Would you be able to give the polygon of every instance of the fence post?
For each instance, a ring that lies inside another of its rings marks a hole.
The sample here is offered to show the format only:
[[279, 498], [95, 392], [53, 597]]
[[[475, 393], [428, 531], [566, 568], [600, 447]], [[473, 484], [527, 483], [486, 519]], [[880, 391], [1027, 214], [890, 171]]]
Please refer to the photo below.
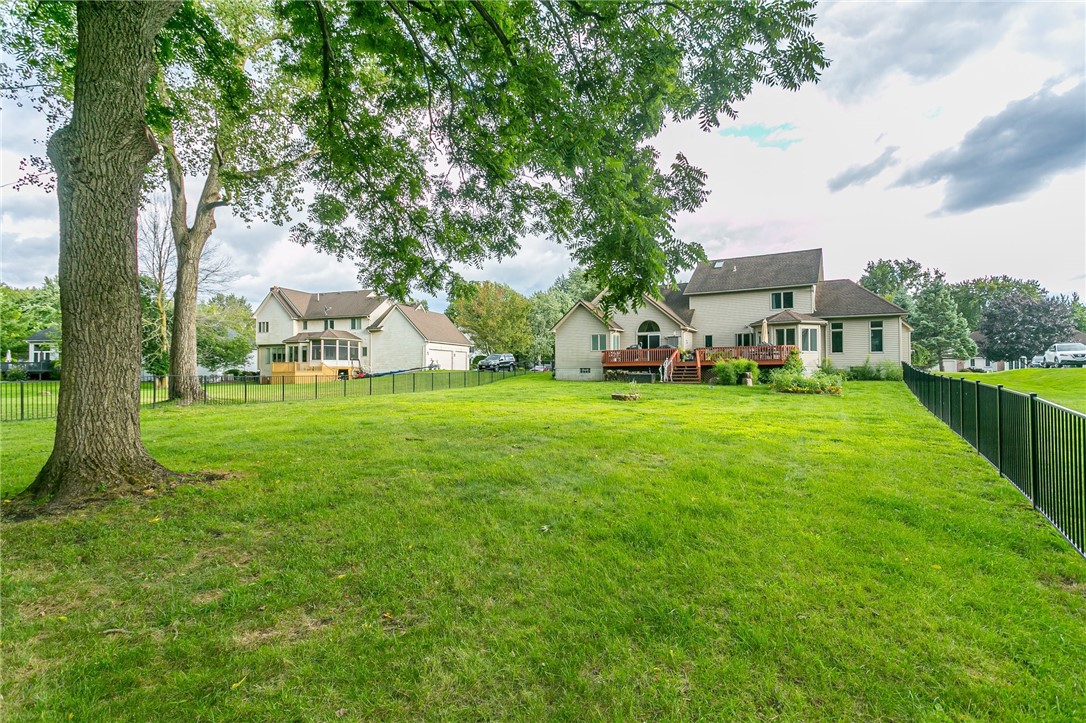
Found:
[[416, 374], [412, 374], [412, 391], [413, 393], [417, 391], [417, 376]]
[[397, 375], [395, 373], [391, 375], [392, 379], [392, 393], [394, 396], [395, 392], [395, 380]]
[[314, 385], [315, 399], [319, 398], [319, 375], [314, 375]]
[[25, 420], [25, 380], [20, 380], [19, 384], [20, 394], [20, 421]]
[[974, 447], [979, 450], [980, 448], [980, 426], [979, 417], [980, 395], [981, 384], [979, 380], [974, 380], [975, 387], [974, 400], [974, 408], [973, 412], [974, 420], [974, 427], [976, 431], [976, 443]]
[[152, 408], [155, 409], [157, 402], [157, 387], [158, 383], [157, 381], [157, 377], [152, 377]]
[[448, 388], [451, 389], [452, 387], [452, 371], [449, 372], [449, 377]]
[[373, 396], [373, 377], [372, 374], [369, 378], [369, 396]]
[[346, 399], [347, 395], [347, 387], [348, 377], [344, 375], [343, 380], [343, 395]]
[[1038, 397], [1036, 393], [1029, 394], [1030, 402], [1030, 411], [1029, 415], [1030, 433], [1031, 484], [1031, 500], [1034, 510], [1038, 508], [1040, 466], [1039, 461], [1039, 439], [1038, 416]]
[[436, 387], [436, 374], [431, 374], [431, 390], [434, 391]]
[[1003, 403], [1003, 385], [1000, 384], [996, 386], [997, 392], [997, 459], [998, 463], [997, 466], [1000, 476], [1003, 476], [1003, 461], [1004, 453], [1003, 436], [1004, 426]]
[[242, 376], [243, 382], [243, 404], [247, 404], [247, 383], [248, 375]]
[[281, 375], [280, 379], [281, 383], [281, 401], [285, 401], [285, 376]]

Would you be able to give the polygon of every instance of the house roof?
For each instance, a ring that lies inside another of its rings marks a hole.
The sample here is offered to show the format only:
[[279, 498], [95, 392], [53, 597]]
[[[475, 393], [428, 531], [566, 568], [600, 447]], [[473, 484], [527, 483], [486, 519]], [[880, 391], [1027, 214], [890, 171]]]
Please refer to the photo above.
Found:
[[676, 316], [680, 319], [688, 326], [692, 323], [694, 312], [690, 307], [689, 298], [685, 293], [688, 283], [680, 283], [672, 287], [661, 287], [662, 303]]
[[592, 302], [579, 300], [551, 327], [550, 332], [555, 332], [559, 326], [563, 324], [578, 308], [584, 308], [611, 331], [623, 331], [623, 328], [612, 320], [605, 319], [600, 311]]
[[311, 293], [276, 286], [271, 288], [271, 293], [295, 319], [314, 319], [356, 317], [367, 317], [388, 299], [368, 289], [348, 291], [322, 292]]
[[822, 249], [810, 249], [801, 251], [714, 260], [698, 265], [684, 291], [685, 295], [813, 285], [819, 282], [822, 272]]
[[[766, 318], [767, 325], [776, 325], [800, 323], [810, 323], [823, 325], [827, 324], [824, 320], [815, 316], [791, 310], [784, 310]], [[761, 325], [763, 319], [758, 319], [748, 325], [752, 327], [757, 327]]]
[[452, 322], [447, 316], [441, 313], [433, 312], [414, 306], [398, 304], [387, 311], [375, 322], [367, 328], [371, 331], [381, 331], [385, 320], [393, 310], [398, 310], [419, 333], [427, 341], [471, 346], [471, 342]]
[[815, 304], [815, 315], [823, 318], [857, 316], [871, 316], [904, 315], [908, 313], [905, 309], [882, 298], [853, 281], [845, 279], [823, 281], [817, 286]]
[[307, 331], [296, 334], [283, 340], [283, 343], [294, 343], [312, 340], [318, 340], [343, 339], [348, 340], [361, 341], [361, 338], [356, 335], [344, 330], [327, 329], [322, 331]]
[[49, 327], [37, 332], [25, 339], [28, 342], [55, 342], [60, 334], [58, 330], [52, 327]]

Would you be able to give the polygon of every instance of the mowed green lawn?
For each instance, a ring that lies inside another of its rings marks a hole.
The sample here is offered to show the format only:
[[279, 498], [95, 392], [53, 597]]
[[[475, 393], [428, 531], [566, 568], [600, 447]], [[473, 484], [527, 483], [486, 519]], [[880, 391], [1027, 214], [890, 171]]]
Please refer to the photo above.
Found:
[[[145, 444], [158, 459], [178, 471], [227, 470], [233, 478], [152, 498], [117, 502], [68, 516], [3, 524], [2, 640], [4, 720], [320, 720], [389, 719], [668, 720], [684, 719], [1086, 720], [1086, 563], [1017, 492], [897, 383], [849, 383], [842, 399], [781, 395], [764, 388], [644, 385], [640, 402], [612, 402], [608, 394], [622, 385], [561, 383], [537, 374], [475, 388], [423, 394], [266, 405], [145, 410]], [[23, 489], [47, 456], [53, 427], [47, 421], [4, 424], [2, 453], [4, 495]]]
[[1086, 368], [1056, 368], [1050, 369], [1031, 368], [990, 373], [949, 373], [945, 375], [960, 377], [993, 385], [1003, 384], [1006, 388], [1025, 393], [1035, 393], [1042, 398], [1080, 412], [1086, 413]]

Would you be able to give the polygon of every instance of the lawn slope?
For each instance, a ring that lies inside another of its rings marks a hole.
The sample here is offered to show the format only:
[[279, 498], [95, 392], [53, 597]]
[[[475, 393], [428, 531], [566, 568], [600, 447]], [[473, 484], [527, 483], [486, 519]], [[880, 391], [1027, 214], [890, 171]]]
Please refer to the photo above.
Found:
[[[162, 409], [144, 412], [145, 444], [172, 469], [231, 471], [233, 479], [156, 498], [123, 501], [63, 518], [4, 524], [2, 590], [4, 719], [174, 720], [476, 719], [980, 719], [1083, 720], [1086, 714], [1086, 563], [982, 460], [895, 383], [850, 383], [841, 399], [780, 395], [763, 388], [645, 385], [641, 402], [610, 401], [615, 385], [560, 383], [539, 375], [478, 388], [426, 394], [242, 407]], [[4, 495], [25, 487], [48, 454], [53, 426], [45, 421], [5, 425], [2, 451]]]
[[955, 376], [977, 381], [995, 386], [1001, 384], [1010, 389], [1028, 394], [1033, 393], [1044, 399], [1080, 412], [1086, 413], [1086, 368], [1056, 368], [1050, 369], [1030, 368], [1026, 369], [989, 373], [953, 373], [946, 376]]

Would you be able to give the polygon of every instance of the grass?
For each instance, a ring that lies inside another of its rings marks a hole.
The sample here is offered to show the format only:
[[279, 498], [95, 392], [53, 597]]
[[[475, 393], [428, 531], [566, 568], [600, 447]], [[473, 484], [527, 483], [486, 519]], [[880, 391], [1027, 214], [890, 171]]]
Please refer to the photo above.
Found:
[[[848, 383], [843, 398], [776, 394], [764, 387], [640, 386], [641, 402], [611, 402], [609, 393], [626, 385], [559, 383], [541, 375], [437, 393], [272, 405], [145, 410], [145, 442], [155, 457], [176, 470], [230, 470], [235, 478], [154, 498], [118, 502], [63, 518], [4, 524], [3, 596], [4, 719], [262, 720], [397, 719], [686, 719], [1083, 720], [1086, 709], [1086, 564], [990, 467], [895, 383]], [[51, 422], [4, 425], [2, 492], [8, 496], [26, 486], [49, 453]]]
[[1086, 413], [1086, 368], [1055, 368], [1051, 369], [1030, 368], [990, 373], [948, 373], [944, 375], [960, 377], [993, 385], [1001, 384], [1010, 389], [1025, 393], [1036, 393], [1039, 397], [1080, 412]]

